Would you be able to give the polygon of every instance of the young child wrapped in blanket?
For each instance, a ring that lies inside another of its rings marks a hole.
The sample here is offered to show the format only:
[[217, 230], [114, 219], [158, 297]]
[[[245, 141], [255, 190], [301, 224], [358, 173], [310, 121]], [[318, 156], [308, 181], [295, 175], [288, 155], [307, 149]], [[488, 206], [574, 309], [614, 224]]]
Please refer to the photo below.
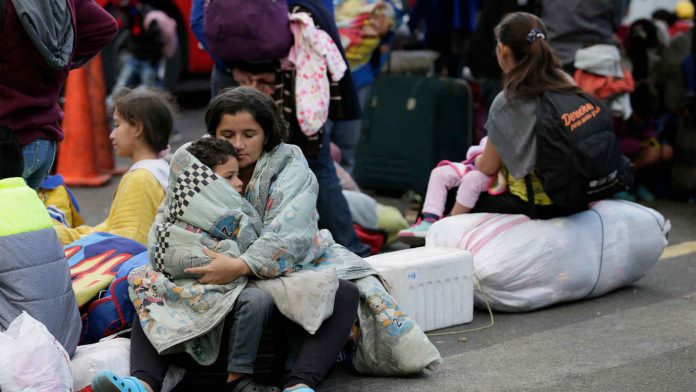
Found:
[[[198, 162], [192, 161], [188, 169], [176, 176], [180, 186], [169, 192], [164, 202], [166, 222], [155, 222], [156, 239], [156, 249], [152, 256], [154, 269], [171, 279], [191, 278], [195, 277], [185, 269], [206, 265], [209, 260], [202, 247], [207, 247], [218, 252], [240, 254], [252, 243], [256, 240], [261, 229], [261, 221], [253, 207], [242, 196], [242, 181], [238, 178], [239, 166], [234, 149], [229, 142], [206, 137], [198, 140], [185, 147], [186, 152]], [[187, 213], [189, 205], [195, 196], [197, 202], [207, 204], [206, 208], [194, 208], [195, 213]], [[213, 173], [229, 184], [237, 192], [232, 192], [220, 183], [216, 184]], [[178, 237], [179, 241], [176, 245], [166, 240], [172, 236]], [[177, 154], [179, 158], [185, 158], [185, 152], [180, 150]], [[177, 160], [173, 160], [172, 165], [178, 165]]]

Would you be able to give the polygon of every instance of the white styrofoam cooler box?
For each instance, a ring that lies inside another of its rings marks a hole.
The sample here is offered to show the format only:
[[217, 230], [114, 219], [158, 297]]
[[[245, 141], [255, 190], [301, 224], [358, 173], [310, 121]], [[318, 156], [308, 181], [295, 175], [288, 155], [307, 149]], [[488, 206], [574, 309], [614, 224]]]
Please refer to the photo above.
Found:
[[391, 293], [403, 310], [413, 318], [424, 331], [428, 331], [471, 322], [473, 318], [473, 258], [470, 252], [454, 248], [434, 247], [419, 247], [375, 255], [366, 259], [385, 279], [391, 287]]

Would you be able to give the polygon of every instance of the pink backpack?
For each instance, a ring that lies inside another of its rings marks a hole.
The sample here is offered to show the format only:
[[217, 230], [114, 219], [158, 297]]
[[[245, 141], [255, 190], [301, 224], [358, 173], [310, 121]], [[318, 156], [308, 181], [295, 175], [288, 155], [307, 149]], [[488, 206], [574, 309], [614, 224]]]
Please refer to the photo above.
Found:
[[204, 31], [207, 44], [216, 57], [227, 63], [242, 62], [263, 62], [281, 59], [287, 55], [293, 43], [293, 37], [289, 27], [287, 0], [209, 0], [204, 11]]

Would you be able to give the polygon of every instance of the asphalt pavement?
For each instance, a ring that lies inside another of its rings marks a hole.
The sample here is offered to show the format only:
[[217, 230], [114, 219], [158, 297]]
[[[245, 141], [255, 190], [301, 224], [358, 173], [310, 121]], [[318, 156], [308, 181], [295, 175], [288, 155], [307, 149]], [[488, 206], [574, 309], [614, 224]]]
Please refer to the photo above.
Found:
[[[696, 205], [663, 200], [645, 204], [657, 210], [672, 222], [668, 245], [662, 258], [646, 276], [630, 286], [597, 298], [558, 305], [541, 310], [523, 313], [494, 312], [494, 325], [481, 331], [430, 337], [445, 360], [437, 370], [406, 378], [385, 378], [360, 376], [344, 368], [335, 369], [322, 386], [321, 391], [559, 391], [696, 391]], [[87, 224], [95, 224], [106, 218], [119, 178], [100, 188], [73, 188]], [[184, 110], [177, 120], [178, 141], [172, 143], [174, 148], [205, 133], [202, 108]], [[488, 326], [491, 321], [486, 310], [475, 310], [472, 323], [435, 332], [452, 332]], [[404, 203], [399, 199], [380, 197], [380, 201], [404, 209]], [[119, 166], [127, 166], [127, 161], [118, 159]]]

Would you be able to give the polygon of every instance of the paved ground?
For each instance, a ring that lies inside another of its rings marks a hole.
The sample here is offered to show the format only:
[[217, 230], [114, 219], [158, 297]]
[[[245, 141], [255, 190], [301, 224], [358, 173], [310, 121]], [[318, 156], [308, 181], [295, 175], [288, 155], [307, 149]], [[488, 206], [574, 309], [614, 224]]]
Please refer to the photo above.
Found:
[[[671, 220], [670, 245], [654, 269], [634, 285], [598, 298], [522, 314], [495, 313], [495, 324], [490, 328], [477, 332], [431, 337], [445, 360], [437, 371], [410, 378], [378, 378], [358, 376], [345, 369], [337, 369], [323, 384], [321, 391], [567, 391], [696, 391], [696, 206], [668, 201], [658, 201], [648, 204]], [[117, 183], [118, 177], [107, 186], [94, 189], [74, 189], [87, 222], [93, 224], [105, 218]], [[204, 133], [202, 109], [185, 110], [178, 122], [184, 141]], [[445, 330], [450, 331], [487, 326], [490, 321], [487, 312], [476, 310], [473, 323]], [[404, 207], [398, 199], [380, 198], [385, 202]]]

